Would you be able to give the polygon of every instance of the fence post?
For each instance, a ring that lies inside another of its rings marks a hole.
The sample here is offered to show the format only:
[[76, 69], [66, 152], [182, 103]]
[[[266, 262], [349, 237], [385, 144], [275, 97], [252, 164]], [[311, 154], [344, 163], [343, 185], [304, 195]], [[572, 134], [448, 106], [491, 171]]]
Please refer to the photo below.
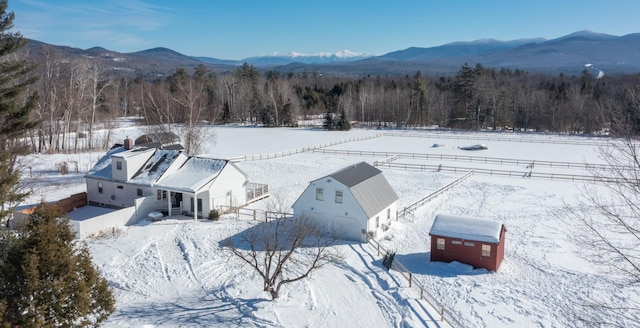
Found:
[[253, 213], [253, 219], [255, 222], [256, 218], [256, 211], [254, 208]]
[[444, 321], [444, 307], [442, 307], [441, 310], [441, 320], [439, 321]]
[[409, 270], [409, 287], [412, 287], [412, 274]]

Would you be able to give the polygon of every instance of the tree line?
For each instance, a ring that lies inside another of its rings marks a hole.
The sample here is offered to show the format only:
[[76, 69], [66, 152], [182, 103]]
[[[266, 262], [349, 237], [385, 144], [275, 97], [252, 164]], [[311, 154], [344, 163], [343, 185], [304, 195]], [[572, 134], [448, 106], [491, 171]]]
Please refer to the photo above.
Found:
[[50, 47], [36, 73], [42, 79], [33, 86], [41, 95], [33, 115], [41, 124], [30, 132], [32, 147], [37, 151], [76, 151], [110, 146], [96, 142], [95, 129], [108, 130], [116, 118], [124, 116], [138, 116], [146, 123], [168, 128], [179, 124], [187, 150], [197, 150], [203, 125], [236, 123], [283, 127], [296, 126], [301, 118], [322, 116], [325, 129], [346, 129], [353, 125], [374, 128], [405, 128], [431, 126], [469, 130], [505, 130], [579, 134], [618, 133], [621, 126], [632, 126], [634, 134], [638, 132], [640, 121], [640, 74], [623, 74], [600, 77], [594, 76], [587, 66], [579, 76], [553, 75], [464, 64], [457, 73], [447, 76], [425, 76], [419, 71], [413, 75], [352, 77], [344, 76], [324, 76], [315, 72], [291, 73], [284, 74], [276, 70], [260, 70], [247, 62], [228, 73], [214, 73], [202, 64], [192, 69], [176, 68], [174, 74], [152, 78], [132, 77], [113, 77], [109, 70], [88, 58], [72, 62]]

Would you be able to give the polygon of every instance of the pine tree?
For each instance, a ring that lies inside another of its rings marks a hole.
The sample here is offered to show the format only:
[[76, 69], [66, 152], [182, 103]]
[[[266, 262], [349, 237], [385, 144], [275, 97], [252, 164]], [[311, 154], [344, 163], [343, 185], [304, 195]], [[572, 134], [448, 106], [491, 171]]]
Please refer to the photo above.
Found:
[[18, 191], [17, 186], [20, 179], [19, 170], [16, 170], [15, 165], [17, 156], [23, 153], [28, 149], [21, 140], [27, 130], [32, 128], [38, 123], [30, 119], [31, 109], [35, 107], [38, 97], [36, 92], [24, 97], [23, 92], [38, 79], [30, 74], [36, 67], [23, 60], [9, 57], [25, 44], [26, 40], [18, 33], [7, 32], [13, 27], [14, 12], [6, 12], [8, 5], [6, 0], [0, 0], [0, 122], [3, 122], [0, 126], [0, 220], [8, 215], [8, 207], [21, 201], [27, 195]]
[[324, 129], [327, 130], [333, 130], [335, 126], [335, 121], [334, 123], [333, 115], [331, 112], [327, 111], [324, 117], [323, 126]]
[[345, 111], [343, 110], [340, 115], [340, 116], [336, 125], [338, 130], [347, 131], [351, 129], [351, 126], [349, 121], [347, 120]]
[[0, 260], [0, 317], [4, 326], [37, 327], [78, 327], [97, 326], [108, 318], [115, 309], [115, 301], [106, 279], [102, 278], [97, 270], [93, 265], [89, 251], [86, 245], [74, 243], [74, 234], [71, 230], [67, 220], [60, 218], [59, 211], [55, 206], [42, 204], [34, 212], [26, 223], [15, 232], [5, 232], [1, 239]]

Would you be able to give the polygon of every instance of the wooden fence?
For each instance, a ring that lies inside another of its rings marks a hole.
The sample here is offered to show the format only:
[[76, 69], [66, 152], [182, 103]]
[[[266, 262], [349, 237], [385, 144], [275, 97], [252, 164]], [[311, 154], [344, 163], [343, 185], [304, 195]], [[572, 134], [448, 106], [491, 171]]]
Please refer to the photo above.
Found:
[[242, 207], [235, 207], [220, 205], [220, 214], [227, 214], [232, 213], [236, 215], [236, 219], [246, 218], [244, 219], [258, 220], [262, 221], [267, 222], [271, 220], [285, 216], [289, 217], [294, 215], [291, 213], [287, 213], [271, 211], [267, 211], [256, 209], [250, 209]]
[[[419, 153], [397, 152], [364, 151], [352, 150], [317, 149], [312, 149], [314, 153], [337, 155], [377, 157], [383, 157], [391, 159], [389, 162], [399, 159], [414, 159], [429, 160], [450, 161], [491, 164], [525, 166], [529, 166], [533, 165], [539, 168], [543, 167], [556, 168], [579, 169], [613, 170], [617, 168], [604, 164], [583, 163], [575, 162], [547, 161], [536, 160], [487, 157], [460, 155], [448, 155]], [[616, 169], [625, 169], [623, 166]]]
[[425, 164], [395, 163], [379, 164], [379, 166], [404, 170], [425, 171], [436, 171], [454, 173], [460, 173], [472, 170], [477, 174], [482, 174], [484, 175], [517, 178], [545, 179], [550, 180], [573, 181], [599, 182], [610, 183], [622, 183], [624, 178], [583, 175], [562, 174], [527, 171], [513, 171], [475, 168]]
[[397, 218], [404, 217], [408, 213], [415, 211], [418, 207], [422, 206], [429, 201], [443, 193], [459, 184], [471, 176], [474, 172], [474, 170], [471, 170], [459, 178], [428, 195], [397, 212]]
[[383, 134], [375, 134], [373, 135], [357, 137], [324, 143], [308, 147], [301, 148], [297, 148], [292, 150], [281, 152], [265, 154], [250, 155], [246, 155], [232, 158], [231, 161], [234, 162], [251, 161], [260, 160], [264, 160], [281, 157], [289, 156], [306, 152], [309, 152], [314, 150], [346, 143], [351, 142], [367, 140], [377, 138], [383, 136]]
[[[438, 301], [415, 279], [413, 273], [406, 268], [399, 260], [395, 259], [393, 260], [391, 268], [398, 272], [403, 277], [407, 280], [410, 288], [417, 288], [420, 292], [420, 300], [426, 301], [430, 306], [436, 310], [439, 310], [440, 316], [440, 321], [446, 322], [453, 327], [466, 327], [459, 321], [457, 316]], [[390, 252], [372, 238], [368, 238], [368, 244], [376, 249], [378, 256], [386, 254]]]
[[[500, 141], [530, 143], [560, 144], [581, 145], [589, 146], [604, 143], [600, 140], [587, 140], [583, 141], [573, 140], [552, 140], [540, 138], [522, 137], [518, 135], [514, 135], [510, 137], [491, 136], [476, 134], [467, 135], [447, 134], [434, 134], [386, 132], [382, 136], [397, 137], [426, 138], [433, 139], [445, 139], [468, 140], [477, 140]], [[558, 136], [557, 134], [553, 134], [553, 136]], [[467, 134], [469, 131], [465, 131]]]

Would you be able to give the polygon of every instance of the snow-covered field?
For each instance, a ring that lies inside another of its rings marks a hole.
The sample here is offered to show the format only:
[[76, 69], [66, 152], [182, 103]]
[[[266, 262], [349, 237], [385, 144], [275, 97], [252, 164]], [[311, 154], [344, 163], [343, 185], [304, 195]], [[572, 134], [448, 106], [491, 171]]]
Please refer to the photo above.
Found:
[[[569, 327], [586, 325], [577, 319], [586, 311], [584, 302], [595, 297], [617, 307], [631, 300], [640, 301], [639, 290], [620, 285], [617, 278], [582, 258], [584, 247], [572, 238], [576, 228], [563, 213], [563, 206], [575, 204], [582, 183], [520, 177], [502, 177], [474, 174], [464, 182], [394, 223], [378, 240], [383, 246], [397, 252], [396, 259], [412, 271], [416, 280], [466, 327]], [[448, 327], [440, 319], [439, 310], [419, 299], [419, 291], [395, 271], [387, 272], [374, 248], [367, 244], [345, 243], [336, 246], [345, 256], [344, 263], [324, 267], [305, 280], [286, 286], [279, 299], [271, 302], [258, 277], [222, 247], [219, 242], [261, 222], [225, 215], [219, 222], [172, 219], [132, 226], [117, 237], [86, 241], [92, 250], [95, 264], [109, 281], [116, 295], [117, 310], [107, 323], [107, 327], [386, 327]], [[346, 132], [275, 128], [214, 127], [215, 139], [209, 140], [202, 152], [223, 158], [283, 152], [318, 145], [330, 150], [342, 150], [454, 155], [495, 158], [586, 163], [602, 163], [595, 150], [599, 139], [536, 135], [456, 133], [452, 132], [355, 130]], [[429, 229], [437, 213], [478, 217], [500, 221], [507, 226], [505, 258], [498, 272], [490, 272], [458, 263], [429, 263]], [[262, 209], [280, 204], [291, 205], [310, 181], [360, 161], [381, 161], [384, 157], [305, 152], [292, 155], [237, 163], [253, 182], [269, 184], [271, 197], [250, 206]], [[34, 155], [23, 159], [28, 186], [35, 190], [28, 202], [51, 201], [84, 190], [82, 175], [102, 153], [76, 155]], [[398, 209], [407, 206], [464, 174], [429, 171], [409, 171], [380, 167], [399, 196]], [[529, 172], [528, 165], [398, 158], [396, 162]], [[60, 162], [77, 163], [79, 170], [60, 176], [52, 165]], [[583, 175], [584, 169], [543, 168], [536, 165], [533, 171]], [[112, 132], [115, 142], [143, 132], [132, 127]], [[457, 147], [484, 144], [489, 150], [467, 152]], [[374, 135], [378, 137], [331, 145], [327, 143]]]

